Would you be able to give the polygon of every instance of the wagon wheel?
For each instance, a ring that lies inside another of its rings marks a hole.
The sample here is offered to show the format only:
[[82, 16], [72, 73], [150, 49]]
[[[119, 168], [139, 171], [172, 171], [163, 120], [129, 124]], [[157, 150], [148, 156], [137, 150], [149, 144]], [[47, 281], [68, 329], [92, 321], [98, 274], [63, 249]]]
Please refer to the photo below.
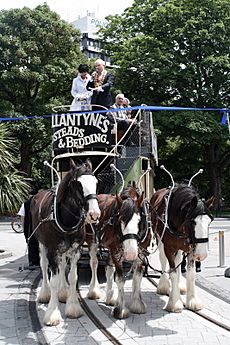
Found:
[[11, 226], [13, 230], [17, 233], [22, 233], [23, 231], [23, 227], [22, 222], [20, 216], [16, 216], [12, 219], [11, 224]]

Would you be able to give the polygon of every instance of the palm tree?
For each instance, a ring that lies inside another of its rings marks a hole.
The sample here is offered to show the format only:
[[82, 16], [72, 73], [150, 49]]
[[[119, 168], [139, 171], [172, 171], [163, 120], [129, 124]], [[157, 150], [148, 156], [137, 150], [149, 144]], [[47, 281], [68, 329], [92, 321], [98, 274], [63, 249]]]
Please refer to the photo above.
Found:
[[25, 199], [31, 187], [29, 183], [30, 179], [26, 177], [14, 167], [17, 161], [18, 155], [17, 148], [15, 143], [16, 141], [13, 137], [7, 124], [2, 123], [0, 126], [0, 215], [15, 214], [18, 210], [20, 206]]

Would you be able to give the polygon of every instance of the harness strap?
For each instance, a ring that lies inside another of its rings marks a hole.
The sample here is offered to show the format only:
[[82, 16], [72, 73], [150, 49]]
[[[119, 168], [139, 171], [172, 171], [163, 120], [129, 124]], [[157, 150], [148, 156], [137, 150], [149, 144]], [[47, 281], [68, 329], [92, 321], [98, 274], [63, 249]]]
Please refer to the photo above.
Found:
[[[166, 230], [168, 233], [175, 237], [181, 239], [185, 239], [189, 237], [187, 236], [183, 233], [182, 232], [178, 232], [177, 230], [173, 228], [168, 225], [167, 224]], [[161, 219], [162, 223], [164, 222]]]
[[123, 241], [130, 239], [134, 239], [138, 241], [139, 240], [139, 236], [136, 234], [134, 234], [130, 233], [132, 234], [127, 234], [122, 236], [122, 241]]
[[90, 200], [91, 199], [96, 199], [97, 201], [97, 195], [95, 194], [89, 194], [85, 197], [84, 198], [85, 203], [86, 202]]
[[209, 239], [207, 238], [199, 238], [193, 237], [191, 242], [189, 243], [192, 244], [201, 243], [205, 243], [209, 242]]
[[[98, 236], [99, 243], [101, 243], [103, 239], [104, 233], [104, 229], [105, 229], [107, 225], [113, 226], [114, 224], [114, 218], [117, 204], [115, 199], [112, 204], [112, 209], [109, 218], [106, 220], [105, 221], [102, 217], [97, 225], [97, 226], [100, 230], [99, 229]], [[106, 198], [103, 209], [102, 208], [101, 213], [102, 215], [105, 211], [107, 202], [109, 195]], [[102, 223], [102, 227], [100, 229], [100, 224]]]
[[[159, 216], [157, 208], [154, 206], [153, 208], [151, 205], [151, 210], [155, 212], [157, 219], [161, 221], [164, 226], [164, 229], [161, 236], [160, 241], [161, 241], [164, 235], [165, 230], [166, 231], [171, 235], [179, 239], [186, 239], [188, 244], [192, 244], [193, 245], [199, 243], [205, 243], [209, 242], [209, 239], [207, 238], [196, 238], [193, 233], [189, 235], [187, 235], [184, 233], [178, 231], [174, 228], [168, 224], [168, 222], [165, 223], [163, 217], [164, 219], [164, 213], [160, 216]], [[207, 215], [212, 219], [210, 215], [208, 213], [204, 212], [201, 214], [206, 215]], [[167, 193], [163, 195], [165, 199]], [[161, 199], [161, 203], [163, 200], [164, 199]]]

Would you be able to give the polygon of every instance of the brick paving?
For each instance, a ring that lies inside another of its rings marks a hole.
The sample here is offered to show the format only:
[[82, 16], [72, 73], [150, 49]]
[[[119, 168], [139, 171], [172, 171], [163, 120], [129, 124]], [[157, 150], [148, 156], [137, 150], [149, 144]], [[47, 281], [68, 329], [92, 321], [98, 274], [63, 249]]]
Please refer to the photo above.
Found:
[[[28, 265], [26, 251], [26, 245], [23, 234], [17, 234], [10, 227], [10, 223], [2, 221], [0, 225], [0, 248], [6, 251], [0, 254], [0, 345], [32, 345], [37, 344], [68, 345], [79, 344], [77, 345], [111, 344], [86, 315], [76, 320], [65, 319], [61, 324], [55, 327], [43, 326], [41, 330], [35, 329], [31, 322], [29, 306], [29, 300], [33, 300], [33, 296], [30, 295], [31, 283], [39, 272], [19, 269]], [[96, 312], [101, 321], [114, 336], [124, 345], [130, 345], [134, 344], [147, 345], [154, 344], [163, 345], [197, 345], [226, 345], [230, 343], [230, 332], [211, 325], [208, 321], [185, 309], [182, 313], [169, 313], [163, 309], [167, 300], [167, 296], [160, 296], [156, 294], [156, 288], [144, 278], [142, 286], [143, 299], [147, 305], [147, 314], [139, 315], [131, 314], [129, 318], [124, 320], [115, 320], [111, 315], [111, 309], [105, 305], [102, 299], [98, 306], [96, 302], [87, 300], [88, 306]], [[230, 252], [228, 244], [230, 240], [230, 219], [220, 223], [213, 221], [210, 231], [209, 256], [202, 264], [202, 272], [197, 275], [198, 292], [205, 306], [203, 312], [214, 318], [218, 315], [219, 320], [230, 324], [230, 306], [229, 302], [230, 290], [230, 278], [223, 277], [225, 269], [230, 266]], [[218, 234], [219, 230], [225, 230], [225, 267], [219, 267], [219, 243]], [[38, 305], [38, 316], [41, 321], [47, 305]], [[128, 302], [131, 286], [131, 281], [127, 281], [125, 294]], [[81, 286], [83, 297], [87, 292], [87, 284]], [[154, 254], [151, 260], [153, 265], [157, 265], [157, 258]], [[205, 293], [201, 288], [204, 285], [212, 294]], [[64, 304], [60, 308], [64, 316]], [[102, 284], [102, 292], [105, 288], [105, 284]]]

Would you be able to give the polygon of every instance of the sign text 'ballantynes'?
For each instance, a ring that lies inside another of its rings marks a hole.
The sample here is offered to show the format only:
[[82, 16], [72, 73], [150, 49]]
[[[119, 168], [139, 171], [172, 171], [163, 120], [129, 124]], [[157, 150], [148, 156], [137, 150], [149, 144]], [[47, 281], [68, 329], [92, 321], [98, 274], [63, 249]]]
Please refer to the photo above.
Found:
[[53, 143], [54, 149], [84, 148], [86, 146], [106, 146], [110, 145], [111, 141], [111, 133], [112, 125], [109, 120], [106, 114], [94, 113], [68, 113], [66, 114], [57, 114], [52, 117]]

